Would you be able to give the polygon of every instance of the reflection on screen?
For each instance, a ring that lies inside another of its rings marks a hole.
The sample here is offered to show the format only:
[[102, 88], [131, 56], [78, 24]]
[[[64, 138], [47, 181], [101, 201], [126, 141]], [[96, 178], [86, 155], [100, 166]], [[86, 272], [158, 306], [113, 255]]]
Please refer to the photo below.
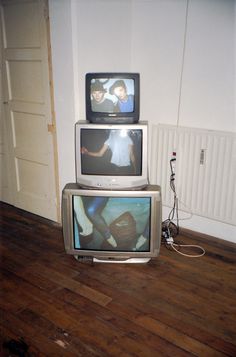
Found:
[[151, 201], [150, 197], [114, 197], [92, 196], [73, 196], [74, 222], [74, 245], [75, 249], [114, 251], [137, 251], [144, 252], [149, 251], [150, 247], [150, 207]]
[[81, 129], [81, 145], [80, 149], [81, 161], [81, 170], [82, 174], [91, 175], [129, 176], [140, 176], [142, 172], [142, 131], [139, 129], [131, 130], [133, 129], [89, 129]]

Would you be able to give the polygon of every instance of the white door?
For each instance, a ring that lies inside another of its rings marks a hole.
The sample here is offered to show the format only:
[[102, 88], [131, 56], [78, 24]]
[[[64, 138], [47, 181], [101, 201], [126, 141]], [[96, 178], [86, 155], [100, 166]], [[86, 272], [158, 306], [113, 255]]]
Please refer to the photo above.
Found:
[[59, 221], [59, 205], [55, 127], [52, 106], [52, 84], [50, 76], [50, 52], [47, 9], [47, 3], [42, 0], [1, 0], [1, 16], [3, 39], [3, 123], [5, 130], [3, 137], [4, 145], [2, 149], [4, 160], [7, 156], [7, 164], [4, 168], [2, 181], [6, 183], [4, 187], [2, 199], [18, 207], [55, 221]]

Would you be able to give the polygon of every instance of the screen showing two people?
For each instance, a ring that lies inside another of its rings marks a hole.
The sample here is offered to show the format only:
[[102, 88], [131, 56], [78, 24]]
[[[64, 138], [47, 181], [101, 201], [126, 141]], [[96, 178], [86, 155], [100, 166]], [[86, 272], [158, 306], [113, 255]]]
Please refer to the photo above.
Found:
[[101, 78], [99, 79], [92, 79], [90, 87], [91, 99], [91, 108], [93, 112], [102, 113], [132, 113], [134, 110], [134, 79], [109, 79]]
[[80, 149], [81, 153], [81, 166], [82, 174], [91, 175], [129, 176], [140, 176], [142, 172], [142, 130], [138, 129], [127, 129], [123, 128], [119, 129], [84, 129], [81, 130], [81, 145]]
[[121, 251], [149, 251], [150, 247], [150, 202], [151, 197], [126, 197], [80, 196], [73, 196], [74, 222], [74, 245], [75, 249]]

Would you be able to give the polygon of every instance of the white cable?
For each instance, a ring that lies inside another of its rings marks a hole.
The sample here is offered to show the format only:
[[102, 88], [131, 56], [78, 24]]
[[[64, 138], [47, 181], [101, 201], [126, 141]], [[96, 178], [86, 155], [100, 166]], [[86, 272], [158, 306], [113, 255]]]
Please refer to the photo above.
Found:
[[[175, 250], [178, 253], [186, 257], [195, 258], [203, 256], [205, 254], [205, 250], [201, 246], [195, 245], [191, 245], [179, 244], [174, 243], [170, 244], [170, 245], [174, 251]], [[201, 254], [193, 255], [187, 254], [180, 252], [177, 248], [176, 250], [175, 246], [180, 247], [188, 247], [200, 249], [202, 252]]]

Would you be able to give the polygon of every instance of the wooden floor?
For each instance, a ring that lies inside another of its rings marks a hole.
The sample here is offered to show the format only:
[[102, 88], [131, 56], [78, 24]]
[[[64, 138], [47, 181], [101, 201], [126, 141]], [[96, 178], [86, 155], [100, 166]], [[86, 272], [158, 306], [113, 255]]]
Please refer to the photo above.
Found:
[[207, 254], [200, 258], [186, 258], [162, 246], [159, 257], [144, 265], [79, 263], [71, 256], [65, 254], [61, 227], [50, 221], [1, 203], [1, 266], [2, 270], [1, 307], [1, 356], [13, 356], [7, 349], [2, 347], [3, 343], [22, 338], [29, 347], [27, 356], [139, 356], [151, 357], [160, 356], [236, 356], [236, 245], [218, 240], [186, 234], [179, 236], [178, 240], [187, 244], [198, 244], [205, 248]]

